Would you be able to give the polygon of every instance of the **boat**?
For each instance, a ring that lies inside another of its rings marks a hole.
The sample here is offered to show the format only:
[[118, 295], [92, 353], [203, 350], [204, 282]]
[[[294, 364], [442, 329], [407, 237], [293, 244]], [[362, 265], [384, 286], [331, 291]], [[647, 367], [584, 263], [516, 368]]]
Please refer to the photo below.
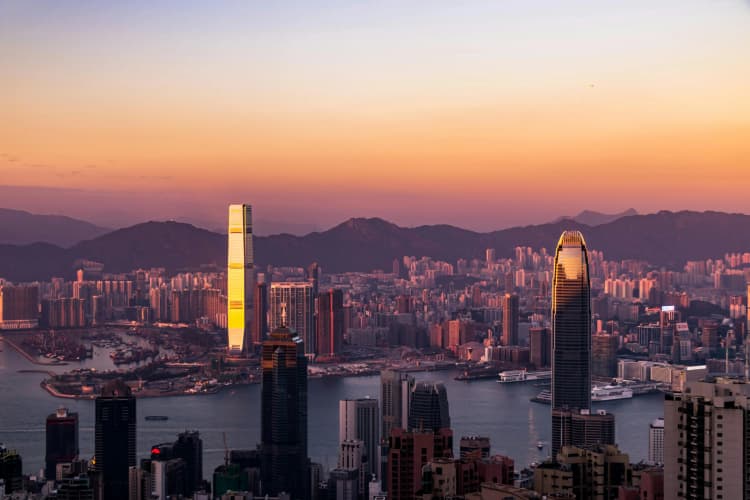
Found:
[[592, 401], [605, 401], [625, 399], [629, 399], [633, 397], [633, 390], [627, 387], [621, 386], [608, 385], [606, 386], [592, 387], [591, 396]]
[[149, 415], [145, 417], [146, 422], [147, 421], [164, 421], [168, 420], [169, 416], [155, 415]]
[[545, 404], [551, 404], [552, 399], [551, 396], [551, 392], [548, 388], [540, 392], [537, 396], [530, 398], [530, 401]]
[[543, 371], [529, 372], [524, 369], [519, 370], [509, 370], [503, 371], [498, 374], [498, 383], [506, 383], [523, 382], [541, 380], [546, 380], [551, 378], [551, 371]]
[[544, 443], [542, 441], [538, 441], [536, 446], [537, 446], [538, 449], [541, 450], [544, 448]]

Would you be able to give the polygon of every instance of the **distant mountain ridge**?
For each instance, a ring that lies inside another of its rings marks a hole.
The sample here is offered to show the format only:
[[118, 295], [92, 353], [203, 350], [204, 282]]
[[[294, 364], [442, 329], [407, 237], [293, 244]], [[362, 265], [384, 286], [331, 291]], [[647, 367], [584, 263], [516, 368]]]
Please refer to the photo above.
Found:
[[596, 226], [612, 222], [623, 217], [638, 215], [638, 213], [634, 208], [630, 208], [622, 212], [613, 214], [607, 214], [590, 210], [584, 210], [575, 216], [563, 216], [556, 219], [552, 222], [560, 222], [566, 220], [571, 220], [589, 226]]
[[72, 245], [80, 241], [94, 238], [112, 230], [88, 222], [61, 215], [45, 215], [33, 214], [27, 211], [4, 208], [0, 208], [0, 244], [8, 244], [23, 245], [40, 242], [65, 247]]
[[[511, 257], [516, 246], [544, 247], [552, 253], [562, 230], [581, 229], [590, 249], [603, 251], [606, 259], [643, 259], [657, 266], [681, 269], [686, 260], [722, 257], [725, 252], [750, 251], [750, 215], [714, 212], [663, 211], [655, 214], [625, 216], [604, 224], [591, 226], [568, 220], [481, 233], [447, 225], [435, 225], [404, 228], [379, 218], [352, 218], [326, 231], [299, 236], [284, 234], [255, 238], [256, 265], [260, 269], [269, 264], [281, 266], [305, 266], [316, 260], [327, 272], [390, 270], [394, 258], [399, 259], [404, 255], [427, 256], [454, 263], [459, 258], [484, 258], [485, 248], [495, 248], [499, 257]], [[74, 260], [84, 258], [104, 262], [106, 272], [126, 272], [136, 268], [165, 267], [171, 272], [200, 269], [204, 264], [220, 269], [226, 265], [226, 236], [179, 222], [148, 222], [108, 233], [66, 248], [42, 243], [27, 245], [0, 245], [0, 276], [15, 282], [48, 279], [52, 276], [72, 276]]]

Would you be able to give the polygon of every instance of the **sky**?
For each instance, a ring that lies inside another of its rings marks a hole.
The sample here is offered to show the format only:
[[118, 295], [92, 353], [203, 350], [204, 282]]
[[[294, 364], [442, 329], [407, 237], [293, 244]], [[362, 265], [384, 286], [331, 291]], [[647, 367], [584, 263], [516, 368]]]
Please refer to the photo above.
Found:
[[639, 212], [686, 209], [750, 212], [750, 0], [579, 0], [414, 1], [131, 1], [127, 2], [0, 0], [0, 206], [44, 213], [63, 213], [111, 226], [146, 220], [183, 219], [211, 228], [223, 226], [229, 202], [250, 202], [268, 227], [325, 228], [353, 216], [379, 216], [404, 225], [448, 223], [480, 231], [541, 222], [588, 209], [614, 213], [634, 206]]

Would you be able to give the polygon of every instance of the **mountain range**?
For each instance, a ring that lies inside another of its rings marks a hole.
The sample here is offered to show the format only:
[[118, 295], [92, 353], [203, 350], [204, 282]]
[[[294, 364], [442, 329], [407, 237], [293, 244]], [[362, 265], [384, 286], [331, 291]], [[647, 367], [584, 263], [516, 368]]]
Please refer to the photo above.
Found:
[[[516, 246], [544, 247], [552, 253], [562, 230], [575, 229], [582, 231], [589, 248], [603, 251], [606, 259], [644, 259], [658, 266], [681, 269], [686, 260], [722, 257], [725, 252], [750, 251], [750, 216], [717, 212], [663, 211], [655, 214], [626, 216], [607, 223], [591, 226], [568, 219], [546, 224], [518, 227], [485, 233], [471, 231], [448, 225], [435, 225], [404, 228], [378, 218], [353, 218], [326, 231], [299, 236], [284, 234], [254, 238], [256, 264], [260, 268], [270, 264], [280, 266], [305, 266], [316, 260], [327, 272], [390, 270], [394, 259], [406, 255], [427, 256], [455, 263], [458, 258], [483, 258], [485, 248], [495, 248], [499, 257], [511, 257]], [[199, 269], [206, 265], [221, 269], [226, 265], [226, 236], [179, 222], [147, 222], [101, 235], [66, 248], [46, 243], [34, 243], [26, 245], [0, 245], [0, 277], [13, 281], [47, 280], [52, 276], [72, 277], [74, 260], [81, 258], [104, 262], [106, 272], [126, 272], [136, 268], [165, 267], [170, 272]]]
[[4, 208], [0, 208], [0, 243], [22, 245], [40, 242], [49, 243], [59, 246], [66, 247], [83, 240], [91, 239], [111, 231], [111, 229], [98, 226], [88, 222], [61, 215], [47, 215], [33, 214], [26, 211]]
[[613, 214], [607, 214], [595, 211], [585, 210], [574, 216], [563, 216], [556, 219], [552, 222], [560, 222], [566, 220], [572, 220], [581, 224], [592, 226], [596, 226], [612, 222], [620, 218], [639, 214], [635, 209], [631, 208], [622, 212]]

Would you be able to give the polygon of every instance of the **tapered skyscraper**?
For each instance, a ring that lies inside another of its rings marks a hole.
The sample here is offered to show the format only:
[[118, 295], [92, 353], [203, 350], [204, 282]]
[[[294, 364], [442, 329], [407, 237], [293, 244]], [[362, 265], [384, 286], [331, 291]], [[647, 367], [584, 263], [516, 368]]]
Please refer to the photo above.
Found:
[[229, 208], [228, 243], [228, 271], [227, 275], [228, 313], [227, 319], [228, 327], [228, 347], [231, 354], [242, 354], [246, 348], [246, 341], [253, 318], [252, 310], [254, 287], [254, 263], [252, 237], [252, 206], [245, 204], [231, 204]]
[[[587, 250], [584, 238], [579, 231], [566, 231], [561, 235], [556, 250], [552, 294], [552, 409], [590, 409], [591, 399], [591, 315], [589, 271]], [[562, 445], [567, 444], [562, 423], [553, 412], [552, 423], [552, 446], [553, 458]]]

